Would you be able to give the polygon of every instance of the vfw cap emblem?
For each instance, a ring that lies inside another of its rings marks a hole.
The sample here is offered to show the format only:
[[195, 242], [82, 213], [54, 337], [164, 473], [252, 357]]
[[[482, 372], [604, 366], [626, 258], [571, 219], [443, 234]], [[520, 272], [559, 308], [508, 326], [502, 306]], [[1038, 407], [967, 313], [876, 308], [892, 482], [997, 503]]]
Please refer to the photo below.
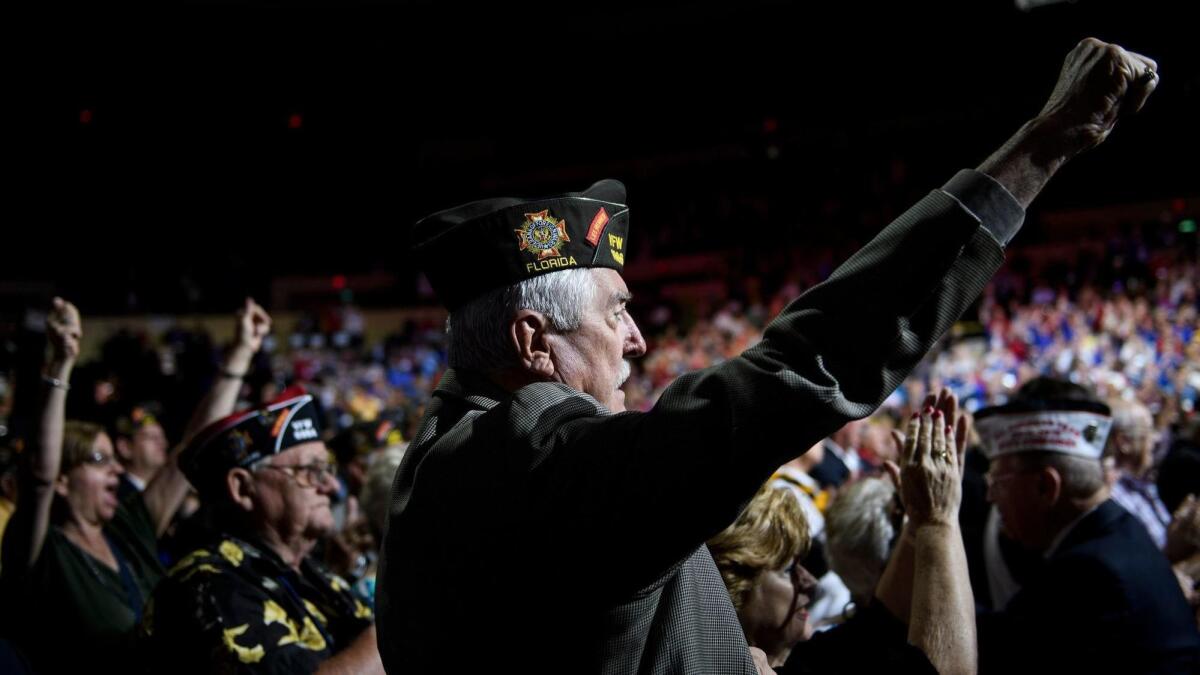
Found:
[[520, 229], [515, 230], [521, 251], [528, 251], [536, 254], [538, 260], [560, 256], [559, 248], [563, 243], [571, 241], [566, 232], [565, 219], [557, 219], [550, 215], [548, 210], [543, 210], [539, 212], [525, 214], [525, 220]]

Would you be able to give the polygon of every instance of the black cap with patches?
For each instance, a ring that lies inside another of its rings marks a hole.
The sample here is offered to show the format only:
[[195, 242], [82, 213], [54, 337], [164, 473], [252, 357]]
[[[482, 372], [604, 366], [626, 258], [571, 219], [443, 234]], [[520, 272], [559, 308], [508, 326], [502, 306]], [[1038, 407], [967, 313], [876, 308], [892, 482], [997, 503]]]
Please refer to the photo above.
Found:
[[453, 310], [488, 291], [543, 274], [574, 268], [604, 267], [622, 271], [627, 251], [628, 208], [625, 204], [625, 187], [617, 180], [605, 179], [583, 191], [539, 199], [500, 198], [477, 201], [433, 214], [419, 221], [413, 228], [412, 239], [415, 256], [438, 296], [449, 309]]
[[181, 469], [195, 488], [205, 496], [223, 493], [225, 477], [230, 469], [247, 467], [262, 459], [282, 452], [294, 446], [320, 440], [321, 427], [313, 397], [298, 386], [287, 390], [277, 399], [263, 408], [234, 414], [211, 424], [194, 437], [180, 454], [179, 463]]
[[114, 440], [119, 437], [131, 437], [141, 429], [152, 424], [161, 424], [161, 406], [155, 402], [141, 402], [136, 404], [121, 406], [109, 420], [107, 426], [108, 433]]

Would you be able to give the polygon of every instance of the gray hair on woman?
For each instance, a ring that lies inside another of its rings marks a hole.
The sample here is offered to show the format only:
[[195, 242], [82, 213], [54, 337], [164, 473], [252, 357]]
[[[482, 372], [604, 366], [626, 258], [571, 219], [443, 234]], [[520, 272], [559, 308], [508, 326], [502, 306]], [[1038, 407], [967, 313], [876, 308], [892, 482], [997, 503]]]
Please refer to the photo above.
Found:
[[890, 481], [869, 477], [851, 485], [842, 490], [826, 511], [826, 551], [830, 566], [844, 582], [856, 603], [861, 606], [871, 598], [887, 563], [898, 529], [893, 519], [892, 506], [896, 488]]
[[388, 447], [376, 455], [369, 466], [360, 498], [362, 510], [373, 535], [377, 542], [382, 540], [389, 506], [392, 484], [394, 477], [407, 449], [408, 443]]

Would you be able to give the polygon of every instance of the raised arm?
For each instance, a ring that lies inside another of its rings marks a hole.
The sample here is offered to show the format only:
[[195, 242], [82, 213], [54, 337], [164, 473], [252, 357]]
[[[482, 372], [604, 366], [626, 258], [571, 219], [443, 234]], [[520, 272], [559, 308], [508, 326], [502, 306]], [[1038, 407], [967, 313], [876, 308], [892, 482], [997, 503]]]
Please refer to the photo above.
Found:
[[20, 465], [18, 504], [6, 530], [3, 545], [3, 568], [7, 570], [23, 570], [32, 567], [38, 560], [49, 528], [54, 489], [61, 467], [65, 407], [70, 376], [79, 354], [82, 332], [79, 312], [70, 302], [55, 297], [47, 321], [47, 334], [50, 345], [50, 357], [43, 374], [43, 399], [37, 437], [31, 445], [29, 455]]
[[271, 320], [266, 311], [251, 299], [247, 299], [244, 306], [238, 311], [235, 343], [226, 356], [216, 382], [198, 407], [185, 430], [183, 441], [172, 453], [167, 463], [146, 488], [143, 498], [159, 536], [164, 532], [189, 491], [190, 485], [178, 465], [178, 453], [189, 438], [210, 423], [232, 413], [245, 376], [255, 353], [261, 348], [263, 338], [270, 332]]

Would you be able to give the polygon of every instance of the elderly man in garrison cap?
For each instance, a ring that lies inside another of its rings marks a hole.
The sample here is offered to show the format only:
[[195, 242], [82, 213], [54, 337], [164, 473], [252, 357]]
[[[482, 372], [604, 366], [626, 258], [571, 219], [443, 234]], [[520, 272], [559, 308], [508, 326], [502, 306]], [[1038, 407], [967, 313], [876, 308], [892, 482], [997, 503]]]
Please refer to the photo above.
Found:
[[214, 513], [220, 533], [208, 545], [181, 560], [157, 589], [148, 606], [141, 640], [152, 672], [245, 672], [249, 673], [382, 672], [371, 610], [351, 592], [349, 585], [308, 555], [318, 540], [333, 530], [329, 496], [337, 490], [312, 397], [297, 387], [263, 409], [234, 414], [207, 427], [194, 438], [181, 454], [180, 466]]
[[[1003, 258], [1003, 247], [1018, 229], [1027, 205], [1064, 161], [1105, 139], [1119, 116], [1139, 109], [1157, 82], [1154, 61], [1090, 38], [1070, 52], [1047, 106], [976, 171], [964, 171], [917, 203], [820, 284], [794, 301], [767, 328], [761, 343], [723, 364], [680, 377], [648, 412], [625, 412], [621, 384], [647, 345], [627, 307], [631, 296], [620, 273], [635, 244], [623, 185], [606, 179], [581, 192], [538, 199], [489, 199], [435, 213], [414, 226], [414, 253], [449, 312], [449, 364], [395, 478], [378, 593], [380, 652], [393, 673], [475, 672], [517, 667], [521, 672], [590, 673], [754, 673], [755, 663], [705, 541], [730, 524], [774, 469], [853, 419], [869, 416], [974, 300]], [[941, 672], [966, 672], [974, 668], [974, 626], [910, 636]]]
[[1002, 611], [979, 616], [981, 673], [1061, 673], [1065, 672], [1196, 673], [1200, 667], [1200, 640], [1195, 621], [1167, 560], [1135, 517], [1109, 498], [1100, 459], [1112, 424], [1108, 406], [1093, 400], [1019, 397], [1007, 405], [980, 410], [975, 420], [989, 460], [988, 496], [1000, 513], [1002, 532], [1025, 548], [1037, 552], [1043, 559]]

